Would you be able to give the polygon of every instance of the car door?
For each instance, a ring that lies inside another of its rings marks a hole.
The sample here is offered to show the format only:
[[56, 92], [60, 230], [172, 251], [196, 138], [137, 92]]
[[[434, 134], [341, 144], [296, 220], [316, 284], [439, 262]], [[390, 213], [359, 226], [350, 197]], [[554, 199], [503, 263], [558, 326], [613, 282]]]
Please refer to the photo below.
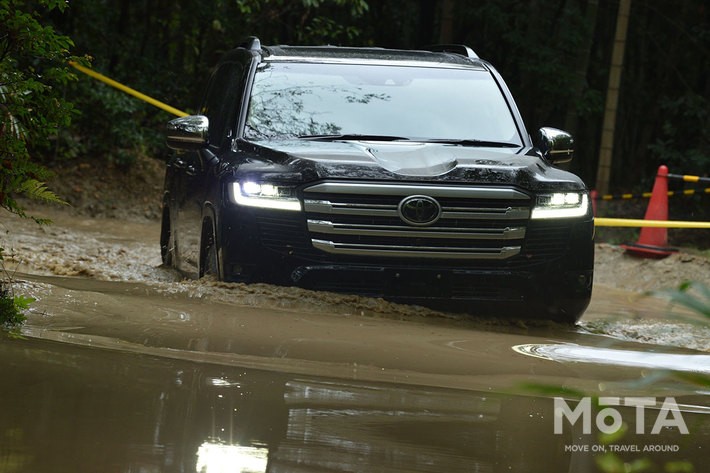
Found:
[[176, 189], [174, 202], [176, 214], [175, 235], [176, 256], [179, 270], [191, 276], [197, 276], [199, 271], [200, 244], [205, 206], [210, 206], [209, 197], [220, 193], [212, 187], [220, 185], [216, 178], [215, 168], [221, 154], [228, 150], [234, 131], [234, 121], [236, 114], [236, 99], [240, 95], [238, 85], [241, 81], [242, 65], [230, 62], [220, 65], [210, 79], [205, 99], [200, 109], [200, 114], [209, 118], [208, 146], [204, 149], [178, 154], [168, 163], [175, 175], [174, 184]]

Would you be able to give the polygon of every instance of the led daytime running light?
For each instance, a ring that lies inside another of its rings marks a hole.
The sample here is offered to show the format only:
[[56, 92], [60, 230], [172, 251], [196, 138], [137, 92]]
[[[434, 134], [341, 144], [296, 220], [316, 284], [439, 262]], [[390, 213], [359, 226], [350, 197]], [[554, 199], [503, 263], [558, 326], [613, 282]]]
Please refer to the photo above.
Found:
[[270, 209], [296, 211], [302, 210], [300, 201], [292, 195], [292, 189], [287, 187], [282, 187], [275, 185], [266, 183], [262, 184], [252, 181], [247, 181], [243, 182], [234, 182], [231, 187], [232, 198], [235, 203], [245, 206]]
[[531, 219], [546, 219], [563, 218], [584, 217], [588, 212], [589, 203], [588, 194], [573, 193], [561, 193], [549, 194], [538, 196], [537, 202], [532, 211]]

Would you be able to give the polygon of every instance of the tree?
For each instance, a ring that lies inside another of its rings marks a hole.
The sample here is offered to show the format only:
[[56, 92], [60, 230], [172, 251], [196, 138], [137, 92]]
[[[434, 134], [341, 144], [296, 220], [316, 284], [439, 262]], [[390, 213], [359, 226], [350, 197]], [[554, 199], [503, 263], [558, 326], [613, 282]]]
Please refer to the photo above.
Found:
[[615, 36], [614, 47], [612, 55], [604, 118], [602, 129], [601, 147], [597, 174], [596, 187], [601, 194], [605, 194], [609, 192], [610, 173], [612, 160], [615, 129], [620, 85], [624, 62], [624, 51], [626, 44], [627, 33], [631, 0], [622, 0], [620, 3]]
[[[28, 12], [29, 4], [16, 0], [0, 0], [0, 207], [24, 217], [26, 213], [15, 197], [23, 194], [31, 198], [59, 202], [59, 198], [44, 186], [48, 173], [45, 168], [32, 159], [32, 148], [48, 142], [56, 133], [58, 128], [69, 124], [73, 110], [73, 105], [62, 99], [60, 87], [75, 77], [69, 70], [68, 60], [79, 60], [69, 55], [69, 48], [74, 45], [68, 37], [58, 34], [50, 27], [42, 25], [38, 20], [38, 14]], [[64, 9], [67, 3], [61, 0], [39, 0], [39, 5], [47, 10]]]
[[[14, 214], [27, 217], [23, 208], [17, 200], [17, 196], [23, 194], [29, 197], [46, 201], [59, 202], [62, 201], [43, 184], [49, 173], [32, 159], [32, 148], [47, 142], [56, 132], [59, 127], [68, 125], [72, 114], [72, 105], [62, 99], [58, 86], [65, 84], [74, 76], [69, 72], [67, 61], [72, 58], [68, 51], [73, 44], [68, 37], [57, 34], [52, 28], [40, 24], [37, 14], [26, 11], [31, 7], [24, 2], [13, 0], [0, 0], [0, 207]], [[7, 328], [21, 323], [24, 319], [22, 312], [32, 300], [13, 293], [8, 282], [0, 280], [0, 328]], [[49, 10], [66, 8], [64, 0], [38, 0], [38, 5]], [[0, 268], [2, 268], [4, 248], [0, 247]], [[40, 224], [46, 220], [34, 218]]]

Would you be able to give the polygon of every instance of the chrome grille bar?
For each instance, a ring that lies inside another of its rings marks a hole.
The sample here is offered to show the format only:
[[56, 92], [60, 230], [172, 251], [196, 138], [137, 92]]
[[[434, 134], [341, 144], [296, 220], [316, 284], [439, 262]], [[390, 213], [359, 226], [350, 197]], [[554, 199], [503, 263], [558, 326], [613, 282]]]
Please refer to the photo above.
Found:
[[496, 248], [472, 248], [450, 247], [407, 246], [399, 245], [377, 245], [340, 243], [324, 240], [312, 239], [313, 246], [317, 248], [332, 254], [365, 256], [416, 258], [477, 259], [505, 259], [517, 255], [521, 251], [521, 246], [508, 246]]
[[329, 221], [308, 219], [307, 223], [309, 231], [316, 233], [340, 235], [351, 235], [394, 237], [429, 238], [468, 239], [486, 240], [491, 239], [511, 240], [525, 238], [525, 227], [485, 228], [422, 227], [382, 225], [352, 224], [336, 223]]
[[[307, 212], [319, 213], [333, 215], [348, 215], [375, 216], [398, 217], [397, 205], [360, 204], [331, 202], [327, 200], [316, 200], [304, 199], [304, 207]], [[529, 209], [524, 207], [477, 208], [449, 207], [443, 207], [441, 218], [446, 219], [489, 219], [493, 220], [502, 219], [516, 220], [529, 218]]]
[[454, 208], [447, 207], [443, 207], [441, 218], [458, 219], [478, 219], [501, 220], [514, 220], [527, 219], [530, 213], [528, 208], [522, 207], [488, 208], [462, 208], [458, 207]]
[[[526, 235], [526, 223], [530, 215], [531, 197], [515, 188], [434, 184], [367, 182], [340, 182], [320, 182], [304, 189], [304, 209], [307, 214], [307, 226], [313, 247], [330, 254], [378, 257], [480, 260], [503, 260], [519, 254]], [[426, 196], [437, 201], [441, 207], [439, 217], [429, 226], [410, 225], [401, 215], [400, 203], [409, 196]]]
[[414, 194], [424, 194], [434, 197], [480, 199], [499, 199], [529, 201], [530, 197], [522, 192], [512, 188], [453, 186], [404, 184], [363, 183], [342, 182], [324, 182], [305, 188], [305, 193], [312, 192], [331, 194], [379, 195], [394, 196], [406, 196]]
[[325, 200], [310, 200], [306, 199], [304, 202], [304, 209], [308, 212], [312, 212], [326, 214], [353, 215], [368, 216], [374, 216], [397, 217], [397, 205], [376, 205], [345, 203], [335, 203]]

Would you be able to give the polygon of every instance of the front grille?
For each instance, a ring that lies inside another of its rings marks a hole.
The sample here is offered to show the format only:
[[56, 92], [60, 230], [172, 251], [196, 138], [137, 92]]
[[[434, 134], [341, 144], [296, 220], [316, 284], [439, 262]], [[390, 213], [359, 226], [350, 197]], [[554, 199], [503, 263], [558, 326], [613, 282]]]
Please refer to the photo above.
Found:
[[[334, 262], [355, 263], [371, 262], [380, 265], [411, 264], [416, 257], [442, 268], [500, 268], [521, 269], [551, 262], [568, 250], [571, 228], [570, 222], [550, 220], [531, 221], [527, 218], [515, 219], [442, 217], [433, 225], [426, 227], [409, 226], [393, 213], [407, 192], [415, 193], [424, 191], [408, 186], [406, 191], [399, 194], [375, 194], [376, 186], [370, 188], [370, 193], [357, 194], [316, 192], [320, 188], [313, 186], [305, 194], [306, 214], [292, 212], [264, 212], [257, 215], [260, 242], [264, 248], [286, 257], [294, 257], [303, 262], [326, 263]], [[444, 208], [489, 209], [488, 213], [510, 208], [520, 215], [529, 213], [530, 201], [525, 199], [511, 199], [507, 188], [503, 198], [498, 199], [489, 191], [484, 198], [477, 196], [465, 198], [448, 195], [449, 187], [443, 186], [438, 195], [431, 191]], [[339, 213], [314, 211], [311, 201], [327, 201], [333, 204], [366, 204], [377, 210], [388, 210], [387, 215], [380, 212]], [[456, 211], [470, 217], [472, 212]]]
[[[306, 224], [313, 247], [333, 255], [404, 259], [409, 258], [447, 260], [507, 260], [521, 254], [526, 234], [526, 226], [530, 213], [530, 196], [511, 188], [369, 183], [331, 183], [325, 182], [304, 189], [304, 207], [307, 219]], [[410, 196], [424, 196], [428, 200], [434, 199], [440, 207], [439, 217], [429, 225], [415, 225], [406, 223], [401, 217], [400, 204]]]

